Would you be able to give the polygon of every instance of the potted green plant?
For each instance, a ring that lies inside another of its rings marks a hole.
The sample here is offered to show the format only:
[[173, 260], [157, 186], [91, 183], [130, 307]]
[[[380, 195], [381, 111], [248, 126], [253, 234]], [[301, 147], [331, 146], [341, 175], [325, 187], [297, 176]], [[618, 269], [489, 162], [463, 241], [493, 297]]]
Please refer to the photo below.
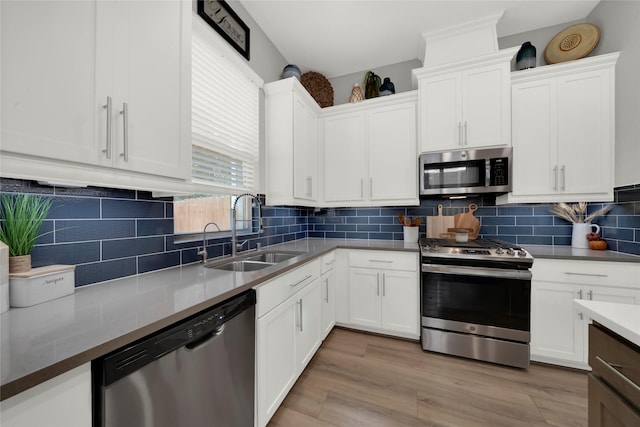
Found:
[[0, 239], [9, 247], [9, 273], [28, 272], [31, 268], [31, 252], [36, 240], [40, 235], [40, 230], [44, 221], [48, 214], [52, 204], [51, 199], [36, 195], [24, 194], [16, 195], [1, 195], [0, 200], [0, 218], [2, 222], [0, 226]]

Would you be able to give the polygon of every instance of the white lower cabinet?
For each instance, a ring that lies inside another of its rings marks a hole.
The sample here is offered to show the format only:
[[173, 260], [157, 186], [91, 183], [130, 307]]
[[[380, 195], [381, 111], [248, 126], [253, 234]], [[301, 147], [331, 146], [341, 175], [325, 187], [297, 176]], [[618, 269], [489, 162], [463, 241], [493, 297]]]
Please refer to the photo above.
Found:
[[347, 326], [366, 330], [415, 339], [419, 338], [419, 287], [418, 256], [414, 253], [408, 253], [377, 251], [366, 251], [354, 250], [349, 253], [348, 284], [348, 300], [349, 322]]
[[91, 368], [89, 362], [5, 400], [0, 403], [0, 418], [2, 427], [29, 427], [33, 426], [68, 427], [88, 427], [92, 426], [91, 383]]
[[536, 259], [533, 266], [531, 320], [531, 360], [589, 370], [587, 357], [588, 341], [587, 329], [590, 320], [574, 307], [574, 300], [581, 299], [636, 304], [640, 304], [640, 265], [631, 263], [599, 262], [564, 260]]
[[278, 408], [297, 379], [317, 350], [322, 340], [321, 329], [321, 301], [320, 260], [315, 260], [277, 278], [257, 288], [256, 369], [256, 418], [258, 426], [265, 426]]

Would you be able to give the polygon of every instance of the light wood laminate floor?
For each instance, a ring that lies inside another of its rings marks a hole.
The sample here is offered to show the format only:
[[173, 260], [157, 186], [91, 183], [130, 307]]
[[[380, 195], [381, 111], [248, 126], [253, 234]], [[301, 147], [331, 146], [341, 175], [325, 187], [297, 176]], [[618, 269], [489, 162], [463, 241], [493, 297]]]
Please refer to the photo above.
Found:
[[528, 371], [422, 351], [418, 343], [373, 335], [340, 328], [334, 328], [269, 423], [269, 427], [346, 426], [454, 426], [458, 427], [493, 426], [587, 426], [587, 373], [533, 364]]

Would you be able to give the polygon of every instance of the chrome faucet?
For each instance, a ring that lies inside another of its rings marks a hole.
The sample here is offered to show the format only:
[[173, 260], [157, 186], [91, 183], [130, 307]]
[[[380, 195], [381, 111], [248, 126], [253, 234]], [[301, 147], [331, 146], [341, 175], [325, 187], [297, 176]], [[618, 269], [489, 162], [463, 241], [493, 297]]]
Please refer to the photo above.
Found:
[[248, 197], [252, 198], [256, 201], [258, 205], [259, 217], [259, 232], [260, 234], [264, 232], [262, 213], [262, 204], [257, 196], [250, 193], [244, 193], [237, 196], [235, 200], [233, 205], [231, 214], [232, 230], [232, 238], [231, 242], [232, 248], [231, 256], [235, 257], [238, 249], [242, 247], [247, 241], [245, 241], [238, 245], [237, 239], [236, 212], [237, 204], [240, 199], [244, 197]]
[[217, 223], [213, 222], [209, 222], [204, 226], [203, 233], [203, 242], [202, 249], [196, 254], [203, 257], [202, 262], [203, 264], [206, 263], [208, 257], [206, 247], [206, 235], [208, 226], [213, 225], [217, 228], [220, 233], [221, 230]]

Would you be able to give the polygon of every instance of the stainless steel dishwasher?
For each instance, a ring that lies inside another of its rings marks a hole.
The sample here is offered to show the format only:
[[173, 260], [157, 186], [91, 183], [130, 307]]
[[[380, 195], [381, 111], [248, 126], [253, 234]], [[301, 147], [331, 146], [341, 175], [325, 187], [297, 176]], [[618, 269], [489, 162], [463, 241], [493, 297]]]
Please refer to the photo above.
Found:
[[253, 289], [166, 329], [94, 361], [92, 366], [94, 390], [94, 427], [201, 427], [252, 427], [254, 423], [255, 309], [256, 295]]

